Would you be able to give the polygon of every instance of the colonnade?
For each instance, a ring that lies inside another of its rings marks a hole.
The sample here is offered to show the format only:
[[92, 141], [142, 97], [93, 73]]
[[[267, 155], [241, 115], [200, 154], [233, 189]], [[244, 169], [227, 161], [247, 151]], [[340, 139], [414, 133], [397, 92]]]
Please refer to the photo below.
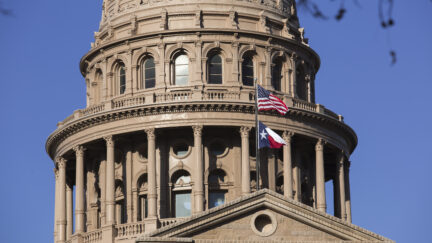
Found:
[[[85, 172], [85, 147], [80, 145], [73, 148], [76, 160], [75, 191], [75, 230], [74, 235], [72, 224], [73, 218], [72, 211], [73, 203], [72, 186], [66, 182], [66, 166], [69, 162], [62, 157], [57, 157], [55, 173], [56, 182], [55, 213], [55, 225], [54, 232], [56, 242], [63, 243], [71, 237], [85, 233], [86, 229], [84, 176]], [[102, 228], [113, 228], [116, 223], [121, 224], [116, 218], [115, 183], [115, 140], [113, 136], [105, 136], [104, 140], [106, 144], [106, 161], [101, 162], [100, 169], [105, 171], [104, 175], [100, 177], [101, 185], [101, 192], [100, 196], [101, 206], [100, 218]], [[144, 220], [148, 223], [145, 230], [156, 229], [158, 216], [157, 209], [156, 148], [156, 136], [154, 128], [144, 129], [147, 136], [147, 144], [148, 156], [147, 160], [148, 192], [147, 196], [148, 202], [148, 217]], [[351, 207], [349, 185], [349, 163], [341, 150], [337, 162], [337, 169], [334, 182], [335, 194], [335, 215], [351, 223]], [[204, 163], [202, 137], [203, 125], [192, 125], [194, 141], [194, 161], [195, 171], [193, 188], [194, 192], [194, 213], [200, 212], [205, 209], [204, 176]], [[293, 165], [292, 148], [294, 132], [284, 131], [282, 136], [287, 143], [283, 148], [283, 195], [288, 198], [301, 201], [299, 194], [300, 174]], [[317, 139], [315, 147], [315, 190], [316, 208], [322, 212], [326, 212], [325, 174], [324, 165], [324, 153], [326, 142], [322, 139]], [[249, 148], [249, 139], [251, 127], [240, 127], [241, 147], [241, 195], [248, 195], [251, 191]], [[128, 223], [137, 220], [132, 214], [133, 204], [128, 199], [127, 208]], [[126, 163], [126, 176], [132, 176], [131, 166]], [[130, 160], [131, 154], [127, 153], [127, 160]], [[132, 187], [128, 183], [126, 187]], [[127, 195], [129, 199], [133, 195]]]

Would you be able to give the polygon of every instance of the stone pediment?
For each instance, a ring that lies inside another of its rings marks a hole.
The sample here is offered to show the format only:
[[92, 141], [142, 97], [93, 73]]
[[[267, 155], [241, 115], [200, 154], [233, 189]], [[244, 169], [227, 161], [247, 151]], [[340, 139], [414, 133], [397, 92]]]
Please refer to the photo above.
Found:
[[223, 205], [192, 216], [176, 223], [159, 229], [148, 234], [138, 238], [136, 242], [243, 242], [394, 242], [388, 239], [335, 217], [293, 200], [284, 197], [272, 191], [265, 189], [243, 197]]

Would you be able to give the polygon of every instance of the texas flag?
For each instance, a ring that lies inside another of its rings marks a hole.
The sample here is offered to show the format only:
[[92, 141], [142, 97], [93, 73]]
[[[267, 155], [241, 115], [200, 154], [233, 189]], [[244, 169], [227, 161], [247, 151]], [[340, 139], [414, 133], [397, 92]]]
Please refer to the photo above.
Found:
[[265, 147], [274, 148], [279, 148], [286, 144], [286, 143], [279, 135], [263, 124], [264, 123], [259, 122], [259, 144], [258, 148], [260, 149]]

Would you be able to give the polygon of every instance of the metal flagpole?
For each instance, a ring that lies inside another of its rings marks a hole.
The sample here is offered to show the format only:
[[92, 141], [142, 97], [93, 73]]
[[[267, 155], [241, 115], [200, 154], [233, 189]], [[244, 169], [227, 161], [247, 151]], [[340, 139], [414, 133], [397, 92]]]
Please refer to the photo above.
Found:
[[255, 114], [256, 134], [256, 190], [258, 191], [260, 188], [259, 182], [260, 174], [260, 160], [259, 141], [259, 130], [258, 111], [258, 85], [257, 78], [254, 78], [255, 88]]

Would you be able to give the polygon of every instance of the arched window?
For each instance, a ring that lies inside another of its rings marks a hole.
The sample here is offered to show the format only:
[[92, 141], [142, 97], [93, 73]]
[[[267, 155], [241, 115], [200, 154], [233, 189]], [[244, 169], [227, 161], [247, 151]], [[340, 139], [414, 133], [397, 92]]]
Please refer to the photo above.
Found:
[[126, 74], [125, 65], [123, 63], [119, 63], [118, 68], [117, 74], [117, 78], [119, 90], [119, 94], [124, 94], [126, 89]]
[[253, 86], [254, 84], [254, 66], [252, 57], [248, 56], [246, 56], [243, 58], [242, 67], [242, 79], [243, 85], [249, 86]]
[[209, 196], [208, 203], [208, 209], [222, 205], [226, 202], [227, 184], [227, 177], [225, 172], [221, 169], [215, 169], [210, 173], [208, 179], [209, 189], [208, 198]]
[[144, 174], [139, 178], [138, 183], [138, 220], [143, 220], [148, 217], [148, 200], [147, 193], [148, 191], [147, 174]]
[[183, 170], [179, 170], [173, 174], [171, 179], [172, 185], [172, 212], [174, 217], [186, 217], [191, 215], [191, 176], [187, 171]]
[[272, 66], [272, 73], [271, 82], [273, 89], [279, 91], [281, 90], [282, 74], [282, 61], [279, 59], [278, 58]]
[[115, 216], [116, 224], [122, 224], [126, 222], [126, 218], [125, 201], [124, 187], [122, 182], [120, 180], [116, 180], [115, 185], [115, 199], [116, 203], [115, 208]]
[[147, 57], [149, 58], [145, 59], [142, 65], [142, 74], [143, 82], [144, 82], [142, 86], [143, 87], [146, 89], [155, 87], [155, 67], [154, 58], [152, 57]]
[[300, 66], [296, 71], [296, 93], [299, 99], [306, 100], [307, 100], [307, 84], [304, 71]]
[[188, 84], [189, 74], [189, 63], [188, 56], [185, 54], [180, 54], [175, 58], [174, 65], [174, 84], [177, 85], [186, 85]]
[[220, 55], [216, 54], [212, 56], [211, 56], [208, 61], [208, 83], [211, 84], [222, 84], [222, 59]]

